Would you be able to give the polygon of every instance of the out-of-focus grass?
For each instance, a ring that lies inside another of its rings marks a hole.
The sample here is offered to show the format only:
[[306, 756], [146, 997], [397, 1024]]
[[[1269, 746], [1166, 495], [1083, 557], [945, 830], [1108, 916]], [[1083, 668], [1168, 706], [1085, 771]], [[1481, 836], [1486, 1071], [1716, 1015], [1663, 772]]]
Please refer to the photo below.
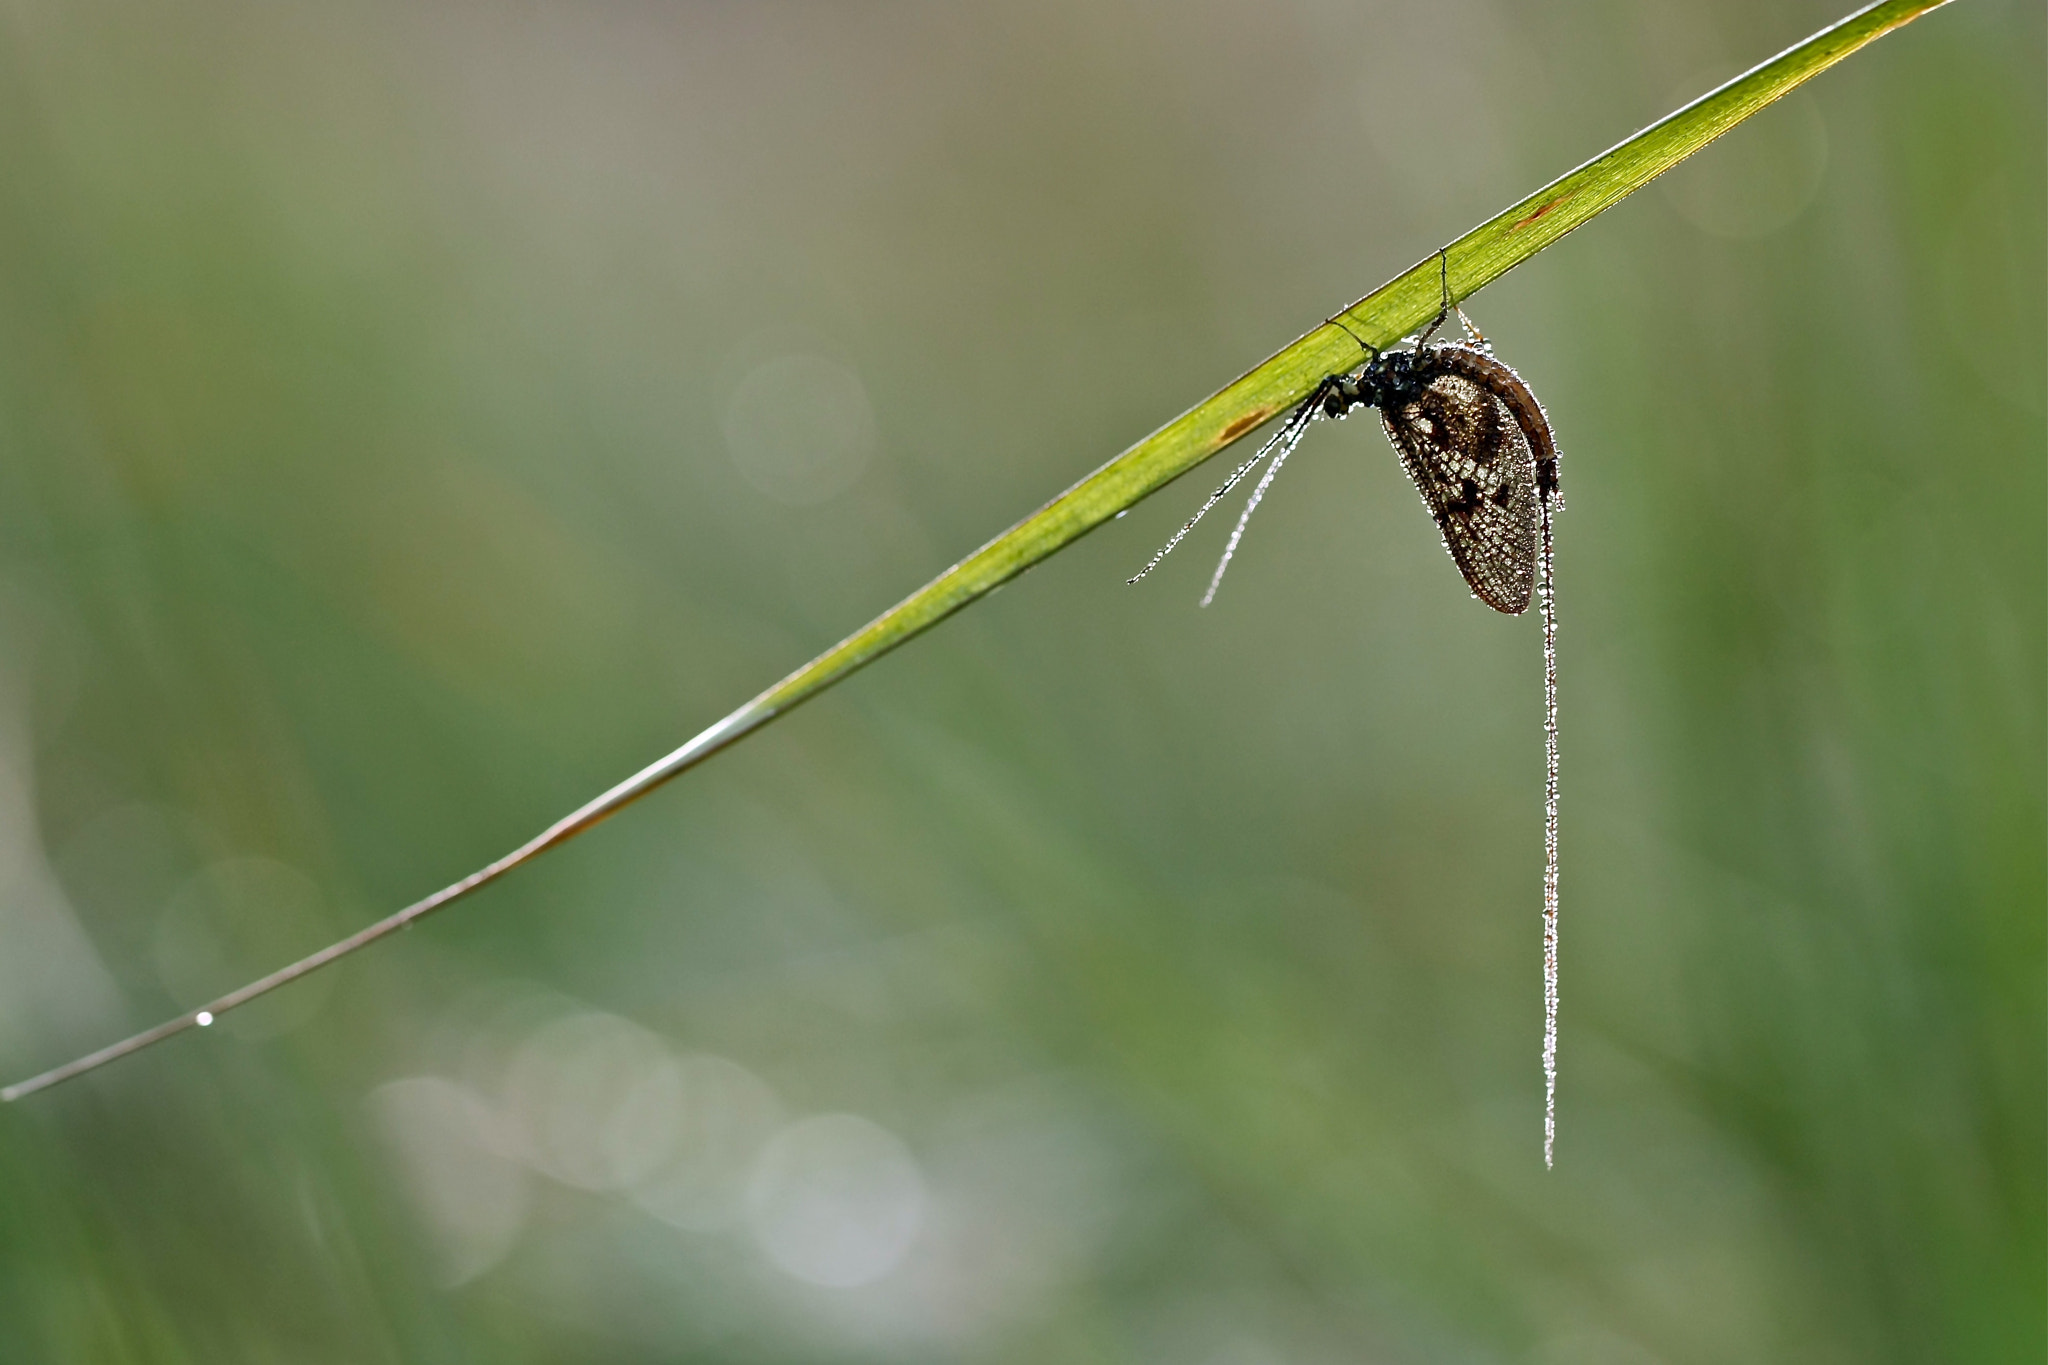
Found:
[[[1302, 402], [1326, 378], [1355, 368], [1364, 347], [1384, 348], [1424, 330], [1424, 323], [1604, 211], [1849, 54], [1947, 0], [1880, 0], [1712, 91], [1519, 201], [1373, 292], [1141, 441], [855, 632], [664, 756], [553, 822], [548, 828], [490, 864], [352, 933], [216, 996], [192, 987], [182, 1014], [0, 1089], [0, 1101], [19, 1099], [216, 1020], [390, 936], [551, 851], [985, 595], [1130, 507], [1166, 482]], [[790, 356], [753, 370], [735, 395], [726, 433], [736, 449], [802, 447], [785, 468], [749, 467], [755, 487], [786, 502], [825, 502], [855, 477], [851, 462], [873, 438], [872, 417], [858, 379], [819, 357]], [[514, 539], [542, 529], [523, 525], [522, 507], [500, 504], [482, 513]], [[518, 601], [548, 587], [539, 579], [513, 594]]]
[[[1540, 1177], [1536, 918], [1540, 752], [1534, 635], [1471, 606], [1381, 442], [1350, 427], [1317, 433], [1214, 612], [1120, 588], [1180, 509], [1147, 507], [646, 811], [340, 978], [312, 1023], [262, 1018], [10, 1113], [0, 1136], [0, 1354], [27, 1359], [787, 1358], [1780, 1360], [2038, 1357], [2041, 1313], [2042, 84], [2037, 10], [1973, 2], [1880, 46], [1484, 296], [1479, 321], [1544, 395], [1565, 446], [1566, 1058], [1561, 1168]], [[0, 1051], [10, 1071], [176, 1007], [171, 964], [240, 952], [233, 887], [284, 864], [314, 890], [312, 943], [467, 867], [892, 599], [1009, 514], [1341, 297], [1612, 135], [1828, 20], [1829, 8], [1425, 10], [529, 10], [103, 6], [11, 10], [0, 90], [0, 466], [9, 705]], [[640, 1147], [592, 1141], [577, 1116], [617, 1113], [575, 1046], [593, 1011], [626, 1017], [672, 1055], [719, 1054], [773, 1090], [775, 1124], [852, 1111], [901, 1138], [929, 1192], [915, 1249], [872, 1285], [826, 1289], [778, 1261], [779, 1190], [705, 1231], [636, 1185], [583, 1188]], [[821, 506], [777, 500], [789, 459], [745, 406], [749, 377], [794, 357], [858, 384], [835, 429], [842, 491]], [[1780, 187], [1725, 218], [1687, 177]]]

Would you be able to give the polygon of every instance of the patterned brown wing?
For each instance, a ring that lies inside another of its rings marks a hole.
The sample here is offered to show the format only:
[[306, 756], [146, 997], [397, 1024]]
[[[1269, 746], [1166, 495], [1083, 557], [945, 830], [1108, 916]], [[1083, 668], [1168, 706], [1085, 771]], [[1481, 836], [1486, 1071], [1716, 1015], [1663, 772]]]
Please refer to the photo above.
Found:
[[1431, 346], [1418, 359], [1419, 393], [1404, 402], [1383, 404], [1382, 417], [1387, 433], [1437, 524], [1446, 547], [1474, 593], [1483, 603], [1505, 614], [1519, 614], [1531, 604], [1538, 569], [1541, 508], [1538, 481], [1539, 461], [1546, 461], [1554, 479], [1555, 455], [1548, 427], [1535, 400], [1513, 371], [1486, 353], [1459, 343]]

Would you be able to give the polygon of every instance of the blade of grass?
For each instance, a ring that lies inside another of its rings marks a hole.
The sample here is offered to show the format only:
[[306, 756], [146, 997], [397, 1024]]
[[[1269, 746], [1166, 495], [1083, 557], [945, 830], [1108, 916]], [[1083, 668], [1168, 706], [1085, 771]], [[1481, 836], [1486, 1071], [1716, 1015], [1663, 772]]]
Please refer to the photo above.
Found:
[[[1440, 304], [1439, 255], [1434, 253], [1136, 444], [867, 625], [667, 755], [566, 816], [532, 839], [475, 873], [322, 950], [205, 1005], [86, 1056], [0, 1090], [0, 1100], [13, 1101], [214, 1019], [405, 927], [568, 840], [908, 640], [1102, 524], [1300, 401], [1327, 375], [1357, 367], [1361, 340], [1385, 348], [1433, 318]], [[1882, 0], [1843, 20], [1659, 121], [1490, 219], [1444, 248], [1444, 271], [1453, 300], [1461, 301], [1852, 52], [1948, 0]]]

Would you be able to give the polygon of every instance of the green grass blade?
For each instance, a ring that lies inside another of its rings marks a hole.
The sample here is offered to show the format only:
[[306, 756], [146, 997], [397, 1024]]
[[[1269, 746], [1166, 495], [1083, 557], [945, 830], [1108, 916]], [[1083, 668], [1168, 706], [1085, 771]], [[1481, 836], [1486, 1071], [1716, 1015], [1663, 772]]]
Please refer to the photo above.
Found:
[[[14, 1100], [195, 1027], [370, 944], [457, 900], [577, 834], [912, 638], [1107, 521], [1301, 400], [1327, 375], [1357, 367], [1361, 341], [1387, 347], [1434, 317], [1441, 301], [1438, 254], [1434, 253], [1136, 444], [892, 608], [674, 751], [568, 815], [525, 844], [462, 880], [312, 955], [201, 1007], [97, 1052], [0, 1090], [0, 1100]], [[1885, 0], [1867, 7], [1688, 105], [1534, 193], [1446, 246], [1443, 266], [1453, 299], [1462, 300], [1646, 184], [1766, 106], [1864, 45], [1947, 1]]]

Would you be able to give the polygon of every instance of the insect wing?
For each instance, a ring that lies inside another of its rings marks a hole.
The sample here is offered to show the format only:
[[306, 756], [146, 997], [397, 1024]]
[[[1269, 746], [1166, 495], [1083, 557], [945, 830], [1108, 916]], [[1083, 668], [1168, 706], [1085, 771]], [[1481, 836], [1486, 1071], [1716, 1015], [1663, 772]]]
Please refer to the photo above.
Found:
[[1414, 397], [1381, 407], [1384, 427], [1437, 524], [1445, 545], [1476, 597], [1499, 612], [1517, 615], [1531, 605], [1538, 565], [1540, 516], [1538, 464], [1546, 459], [1554, 472], [1555, 458], [1548, 427], [1532, 395], [1513, 372], [1484, 352], [1457, 343], [1428, 347], [1417, 364], [1421, 387]]

